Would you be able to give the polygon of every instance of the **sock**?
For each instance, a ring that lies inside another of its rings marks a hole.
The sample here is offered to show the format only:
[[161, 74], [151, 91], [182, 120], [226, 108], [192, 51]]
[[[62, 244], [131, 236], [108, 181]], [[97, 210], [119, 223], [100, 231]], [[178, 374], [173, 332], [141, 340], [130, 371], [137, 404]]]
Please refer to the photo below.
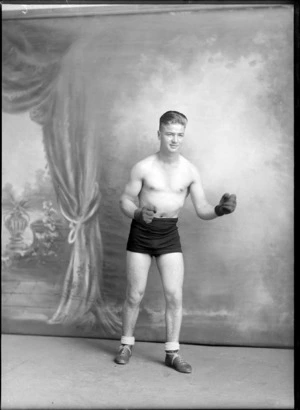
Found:
[[121, 339], [121, 344], [126, 345], [130, 345], [132, 347], [135, 343], [135, 337], [131, 336], [122, 336]]
[[165, 345], [165, 350], [167, 354], [173, 354], [178, 352], [180, 348], [179, 343], [177, 342], [166, 342]]

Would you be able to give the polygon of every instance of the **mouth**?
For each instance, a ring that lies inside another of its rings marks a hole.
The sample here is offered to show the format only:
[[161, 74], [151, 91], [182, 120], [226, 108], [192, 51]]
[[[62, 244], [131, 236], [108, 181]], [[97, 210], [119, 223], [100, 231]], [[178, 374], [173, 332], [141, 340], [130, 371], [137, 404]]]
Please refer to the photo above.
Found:
[[173, 144], [169, 145], [172, 147], [170, 148], [176, 148], [180, 145]]

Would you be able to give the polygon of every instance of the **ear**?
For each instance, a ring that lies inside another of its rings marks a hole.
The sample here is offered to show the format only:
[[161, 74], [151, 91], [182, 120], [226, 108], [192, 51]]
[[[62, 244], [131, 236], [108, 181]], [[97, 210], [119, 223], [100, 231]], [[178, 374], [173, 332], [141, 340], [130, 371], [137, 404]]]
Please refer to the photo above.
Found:
[[158, 139], [161, 140], [161, 134], [159, 130], [157, 132]]

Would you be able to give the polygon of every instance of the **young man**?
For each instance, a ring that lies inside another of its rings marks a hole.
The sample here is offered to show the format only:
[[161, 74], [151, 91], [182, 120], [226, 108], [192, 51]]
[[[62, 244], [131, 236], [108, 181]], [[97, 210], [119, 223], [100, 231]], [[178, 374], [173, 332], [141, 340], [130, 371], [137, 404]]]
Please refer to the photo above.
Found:
[[[219, 204], [215, 207], [209, 204], [205, 196], [199, 174], [195, 166], [180, 154], [181, 148], [184, 138], [187, 119], [185, 115], [175, 111], [169, 111], [161, 116], [159, 125], [158, 138], [160, 142], [160, 150], [137, 163], [132, 169], [130, 179], [120, 200], [121, 209], [126, 216], [132, 219], [131, 227], [127, 247], [127, 292], [123, 310], [123, 334], [121, 338], [121, 345], [114, 361], [119, 364], [127, 364], [131, 356], [134, 343], [134, 331], [139, 311], [139, 307], [145, 291], [147, 279], [152, 257], [155, 257], [162, 281], [166, 302], [165, 318], [166, 322], [165, 364], [180, 372], [190, 373], [192, 369], [190, 365], [183, 360], [179, 354], [179, 339], [182, 317], [182, 291], [184, 275], [184, 264], [177, 224], [179, 213], [189, 193], [197, 215], [200, 219], [209, 220], [233, 212], [236, 206], [236, 195], [224, 194]], [[134, 203], [138, 199], [139, 207]]]

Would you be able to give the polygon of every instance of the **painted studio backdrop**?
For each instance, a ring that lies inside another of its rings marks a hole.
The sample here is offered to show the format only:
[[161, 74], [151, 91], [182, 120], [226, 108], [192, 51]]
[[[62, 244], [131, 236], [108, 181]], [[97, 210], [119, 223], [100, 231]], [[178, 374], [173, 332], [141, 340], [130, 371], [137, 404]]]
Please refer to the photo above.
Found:
[[[202, 10], [186, 12], [172, 12], [3, 20], [2, 33], [3, 60], [2, 143], [2, 330], [9, 333], [71, 335], [118, 339], [126, 284], [125, 268], [126, 244], [130, 222], [119, 210], [119, 199], [132, 167], [137, 161], [159, 149], [157, 132], [159, 116], [169, 109], [184, 112], [189, 119], [182, 153], [200, 169], [207, 197], [212, 204], [217, 204], [224, 192], [237, 193], [238, 205], [234, 214], [211, 221], [197, 219], [189, 197], [178, 220], [185, 260], [184, 306], [181, 341], [195, 343], [289, 346], [293, 345], [293, 10], [291, 6], [275, 7]], [[164, 298], [158, 271], [153, 261], [136, 331], [137, 340], [164, 341]]]

